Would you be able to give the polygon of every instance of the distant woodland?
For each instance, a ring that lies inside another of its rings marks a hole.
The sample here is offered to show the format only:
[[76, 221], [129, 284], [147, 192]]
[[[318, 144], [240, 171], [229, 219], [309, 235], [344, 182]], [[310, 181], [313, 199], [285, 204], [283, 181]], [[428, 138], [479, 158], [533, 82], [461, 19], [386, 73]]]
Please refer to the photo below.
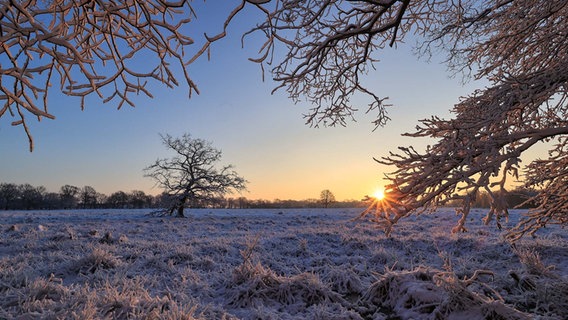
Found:
[[[29, 184], [0, 183], [0, 210], [42, 210], [65, 209], [125, 209], [162, 208], [167, 206], [172, 200], [172, 196], [165, 193], [154, 196], [139, 190], [135, 190], [130, 192], [118, 191], [108, 195], [98, 192], [91, 186], [78, 187], [70, 185], [63, 185], [58, 192], [50, 192], [43, 186], [33, 186]], [[257, 208], [321, 208], [325, 207], [338, 208], [345, 208], [364, 207], [368, 205], [367, 200], [358, 200], [336, 201], [327, 204], [320, 199], [288, 200], [277, 199], [271, 200], [258, 199], [254, 200], [243, 197], [228, 197], [204, 200], [197, 203], [189, 203], [188, 208], [221, 208], [234, 209]], [[516, 207], [525, 208], [533, 207], [532, 203], [525, 203], [527, 199], [535, 195], [536, 191], [519, 188], [514, 190], [506, 195], [507, 202], [510, 208]], [[482, 192], [477, 196], [474, 206], [478, 208], [489, 208], [491, 199], [488, 194]]]
[[[166, 193], [153, 196], [139, 190], [135, 190], [130, 192], [118, 191], [108, 195], [98, 192], [91, 186], [80, 187], [69, 185], [62, 186], [58, 192], [50, 192], [43, 186], [33, 186], [29, 184], [0, 183], [0, 210], [42, 210], [65, 209], [100, 209], [109, 208], [124, 209], [157, 208], [167, 207], [172, 200], [172, 196]], [[242, 197], [227, 197], [223, 198], [213, 198], [187, 204], [191, 208], [226, 208], [230, 209], [247, 208], [315, 208], [326, 207], [343, 208], [360, 207], [366, 204], [361, 200], [335, 201], [331, 203], [324, 203], [320, 199], [290, 200], [275, 199], [271, 200], [253, 200]]]

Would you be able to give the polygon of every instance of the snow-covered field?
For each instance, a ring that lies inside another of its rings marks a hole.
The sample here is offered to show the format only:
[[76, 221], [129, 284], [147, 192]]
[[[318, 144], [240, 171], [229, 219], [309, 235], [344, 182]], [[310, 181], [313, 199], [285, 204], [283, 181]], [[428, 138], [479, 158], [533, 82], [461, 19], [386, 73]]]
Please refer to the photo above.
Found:
[[[145, 210], [116, 210], [9, 212], [0, 211], [0, 319], [111, 319], [468, 319], [568, 319], [568, 231], [557, 226], [540, 231], [535, 239], [522, 239], [513, 246], [502, 239], [502, 232], [493, 226], [483, 226], [481, 222], [482, 210], [475, 210], [469, 223], [469, 233], [454, 235], [448, 233], [458, 219], [451, 209], [443, 209], [431, 215], [418, 216], [402, 222], [388, 239], [371, 221], [351, 221], [362, 209], [218, 210], [193, 210], [187, 219], [149, 217]], [[514, 211], [510, 227], [521, 211]]]

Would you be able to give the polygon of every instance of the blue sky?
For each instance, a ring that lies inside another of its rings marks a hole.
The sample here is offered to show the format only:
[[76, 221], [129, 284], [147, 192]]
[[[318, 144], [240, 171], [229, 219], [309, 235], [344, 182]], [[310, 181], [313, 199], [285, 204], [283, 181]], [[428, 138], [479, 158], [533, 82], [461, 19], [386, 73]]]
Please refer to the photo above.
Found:
[[[243, 196], [253, 199], [295, 199], [318, 198], [321, 190], [330, 189], [338, 199], [359, 199], [383, 184], [382, 175], [390, 170], [375, 163], [371, 157], [382, 157], [402, 145], [423, 146], [428, 142], [400, 137], [402, 133], [412, 131], [418, 120], [433, 115], [450, 116], [448, 111], [460, 96], [465, 96], [481, 84], [473, 82], [463, 86], [459, 78], [451, 79], [445, 65], [434, 62], [428, 63], [410, 53], [411, 43], [383, 50], [377, 70], [366, 77], [368, 87], [381, 96], [389, 96], [393, 106], [388, 114], [393, 121], [373, 132], [372, 115], [358, 114], [357, 122], [349, 123], [347, 127], [313, 128], [306, 126], [302, 115], [311, 107], [306, 103], [293, 104], [283, 91], [270, 95], [275, 85], [268, 75], [263, 83], [260, 68], [246, 59], [255, 54], [259, 44], [250, 43], [242, 50], [240, 46], [240, 34], [250, 26], [247, 16], [242, 16], [229, 30], [230, 36], [213, 45], [210, 62], [204, 57], [188, 68], [201, 93], [188, 100], [188, 89], [182, 86], [173, 90], [153, 85], [153, 99], [142, 96], [135, 98], [136, 108], [124, 106], [118, 111], [115, 104], [104, 104], [96, 97], [89, 97], [85, 110], [81, 112], [78, 99], [54, 95], [50, 101], [50, 111], [56, 116], [55, 120], [29, 120], [36, 145], [33, 153], [29, 152], [26, 138], [22, 128], [9, 125], [13, 119], [6, 116], [0, 118], [0, 182], [27, 183], [46, 186], [49, 191], [56, 191], [64, 184], [80, 186], [88, 185], [107, 195], [116, 191], [142, 190], [153, 195], [161, 192], [149, 178], [143, 177], [143, 168], [151, 164], [156, 158], [169, 156], [161, 143], [159, 133], [177, 136], [187, 132], [198, 138], [209, 140], [223, 152], [223, 163], [230, 163], [249, 181], [248, 190]], [[362, 102], [360, 110], [366, 110]]]

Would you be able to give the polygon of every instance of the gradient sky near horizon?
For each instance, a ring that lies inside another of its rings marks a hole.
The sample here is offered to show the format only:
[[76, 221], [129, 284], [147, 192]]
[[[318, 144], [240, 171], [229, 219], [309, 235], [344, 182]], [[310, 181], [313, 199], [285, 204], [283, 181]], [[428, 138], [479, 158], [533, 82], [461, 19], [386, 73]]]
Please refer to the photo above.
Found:
[[[115, 103], [104, 104], [96, 97], [89, 97], [84, 112], [80, 108], [79, 99], [57, 95], [50, 98], [50, 112], [56, 116], [55, 120], [44, 119], [40, 122], [28, 117], [35, 143], [35, 150], [30, 154], [24, 129], [9, 125], [14, 119], [6, 115], [0, 118], [0, 182], [27, 183], [44, 186], [50, 191], [57, 192], [62, 185], [89, 186], [108, 195], [116, 191], [141, 190], [154, 195], [162, 192], [151, 179], [143, 177], [143, 168], [170, 154], [161, 143], [159, 133], [180, 136], [184, 133], [210, 141], [223, 152], [223, 164], [234, 164], [236, 171], [249, 180], [248, 189], [241, 195], [251, 199], [297, 199], [318, 198], [321, 190], [330, 189], [338, 200], [362, 198], [384, 184], [383, 175], [391, 170], [372, 161], [401, 146], [415, 145], [419, 150], [430, 141], [400, 137], [402, 133], [412, 131], [419, 119], [432, 115], [449, 116], [448, 110], [457, 102], [483, 84], [473, 82], [463, 85], [460, 77], [452, 78], [436, 57], [429, 63], [411, 53], [412, 42], [383, 50], [376, 70], [365, 77], [366, 85], [380, 96], [388, 96], [393, 107], [389, 108], [390, 123], [373, 132], [373, 115], [364, 113], [366, 105], [361, 102], [357, 122], [349, 122], [347, 127], [309, 128], [302, 116], [310, 107], [306, 102], [295, 104], [281, 91], [270, 94], [275, 85], [268, 75], [263, 83], [259, 66], [246, 60], [255, 55], [260, 43], [246, 43], [242, 50], [239, 36], [251, 27], [256, 18], [243, 13], [229, 28], [229, 36], [213, 45], [209, 62], [205, 56], [189, 67], [189, 73], [202, 92], [188, 100], [188, 87], [181, 86], [172, 90], [158, 85], [152, 86], [153, 99], [142, 96], [135, 97], [136, 107], [124, 106], [118, 111]], [[208, 23], [214, 29], [211, 33], [218, 32], [220, 24]]]

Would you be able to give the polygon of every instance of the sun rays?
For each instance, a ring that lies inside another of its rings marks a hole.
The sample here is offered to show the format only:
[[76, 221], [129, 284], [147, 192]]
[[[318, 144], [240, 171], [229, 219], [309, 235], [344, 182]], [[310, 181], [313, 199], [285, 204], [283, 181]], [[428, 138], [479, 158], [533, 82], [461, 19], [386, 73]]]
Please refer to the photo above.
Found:
[[357, 219], [361, 219], [370, 214], [372, 221], [384, 226], [386, 235], [389, 236], [392, 230], [392, 226], [401, 218], [405, 216], [406, 212], [396, 196], [396, 192], [390, 192], [387, 190], [380, 188], [374, 191], [372, 196], [366, 196], [366, 200], [369, 205], [366, 210], [361, 213]]

